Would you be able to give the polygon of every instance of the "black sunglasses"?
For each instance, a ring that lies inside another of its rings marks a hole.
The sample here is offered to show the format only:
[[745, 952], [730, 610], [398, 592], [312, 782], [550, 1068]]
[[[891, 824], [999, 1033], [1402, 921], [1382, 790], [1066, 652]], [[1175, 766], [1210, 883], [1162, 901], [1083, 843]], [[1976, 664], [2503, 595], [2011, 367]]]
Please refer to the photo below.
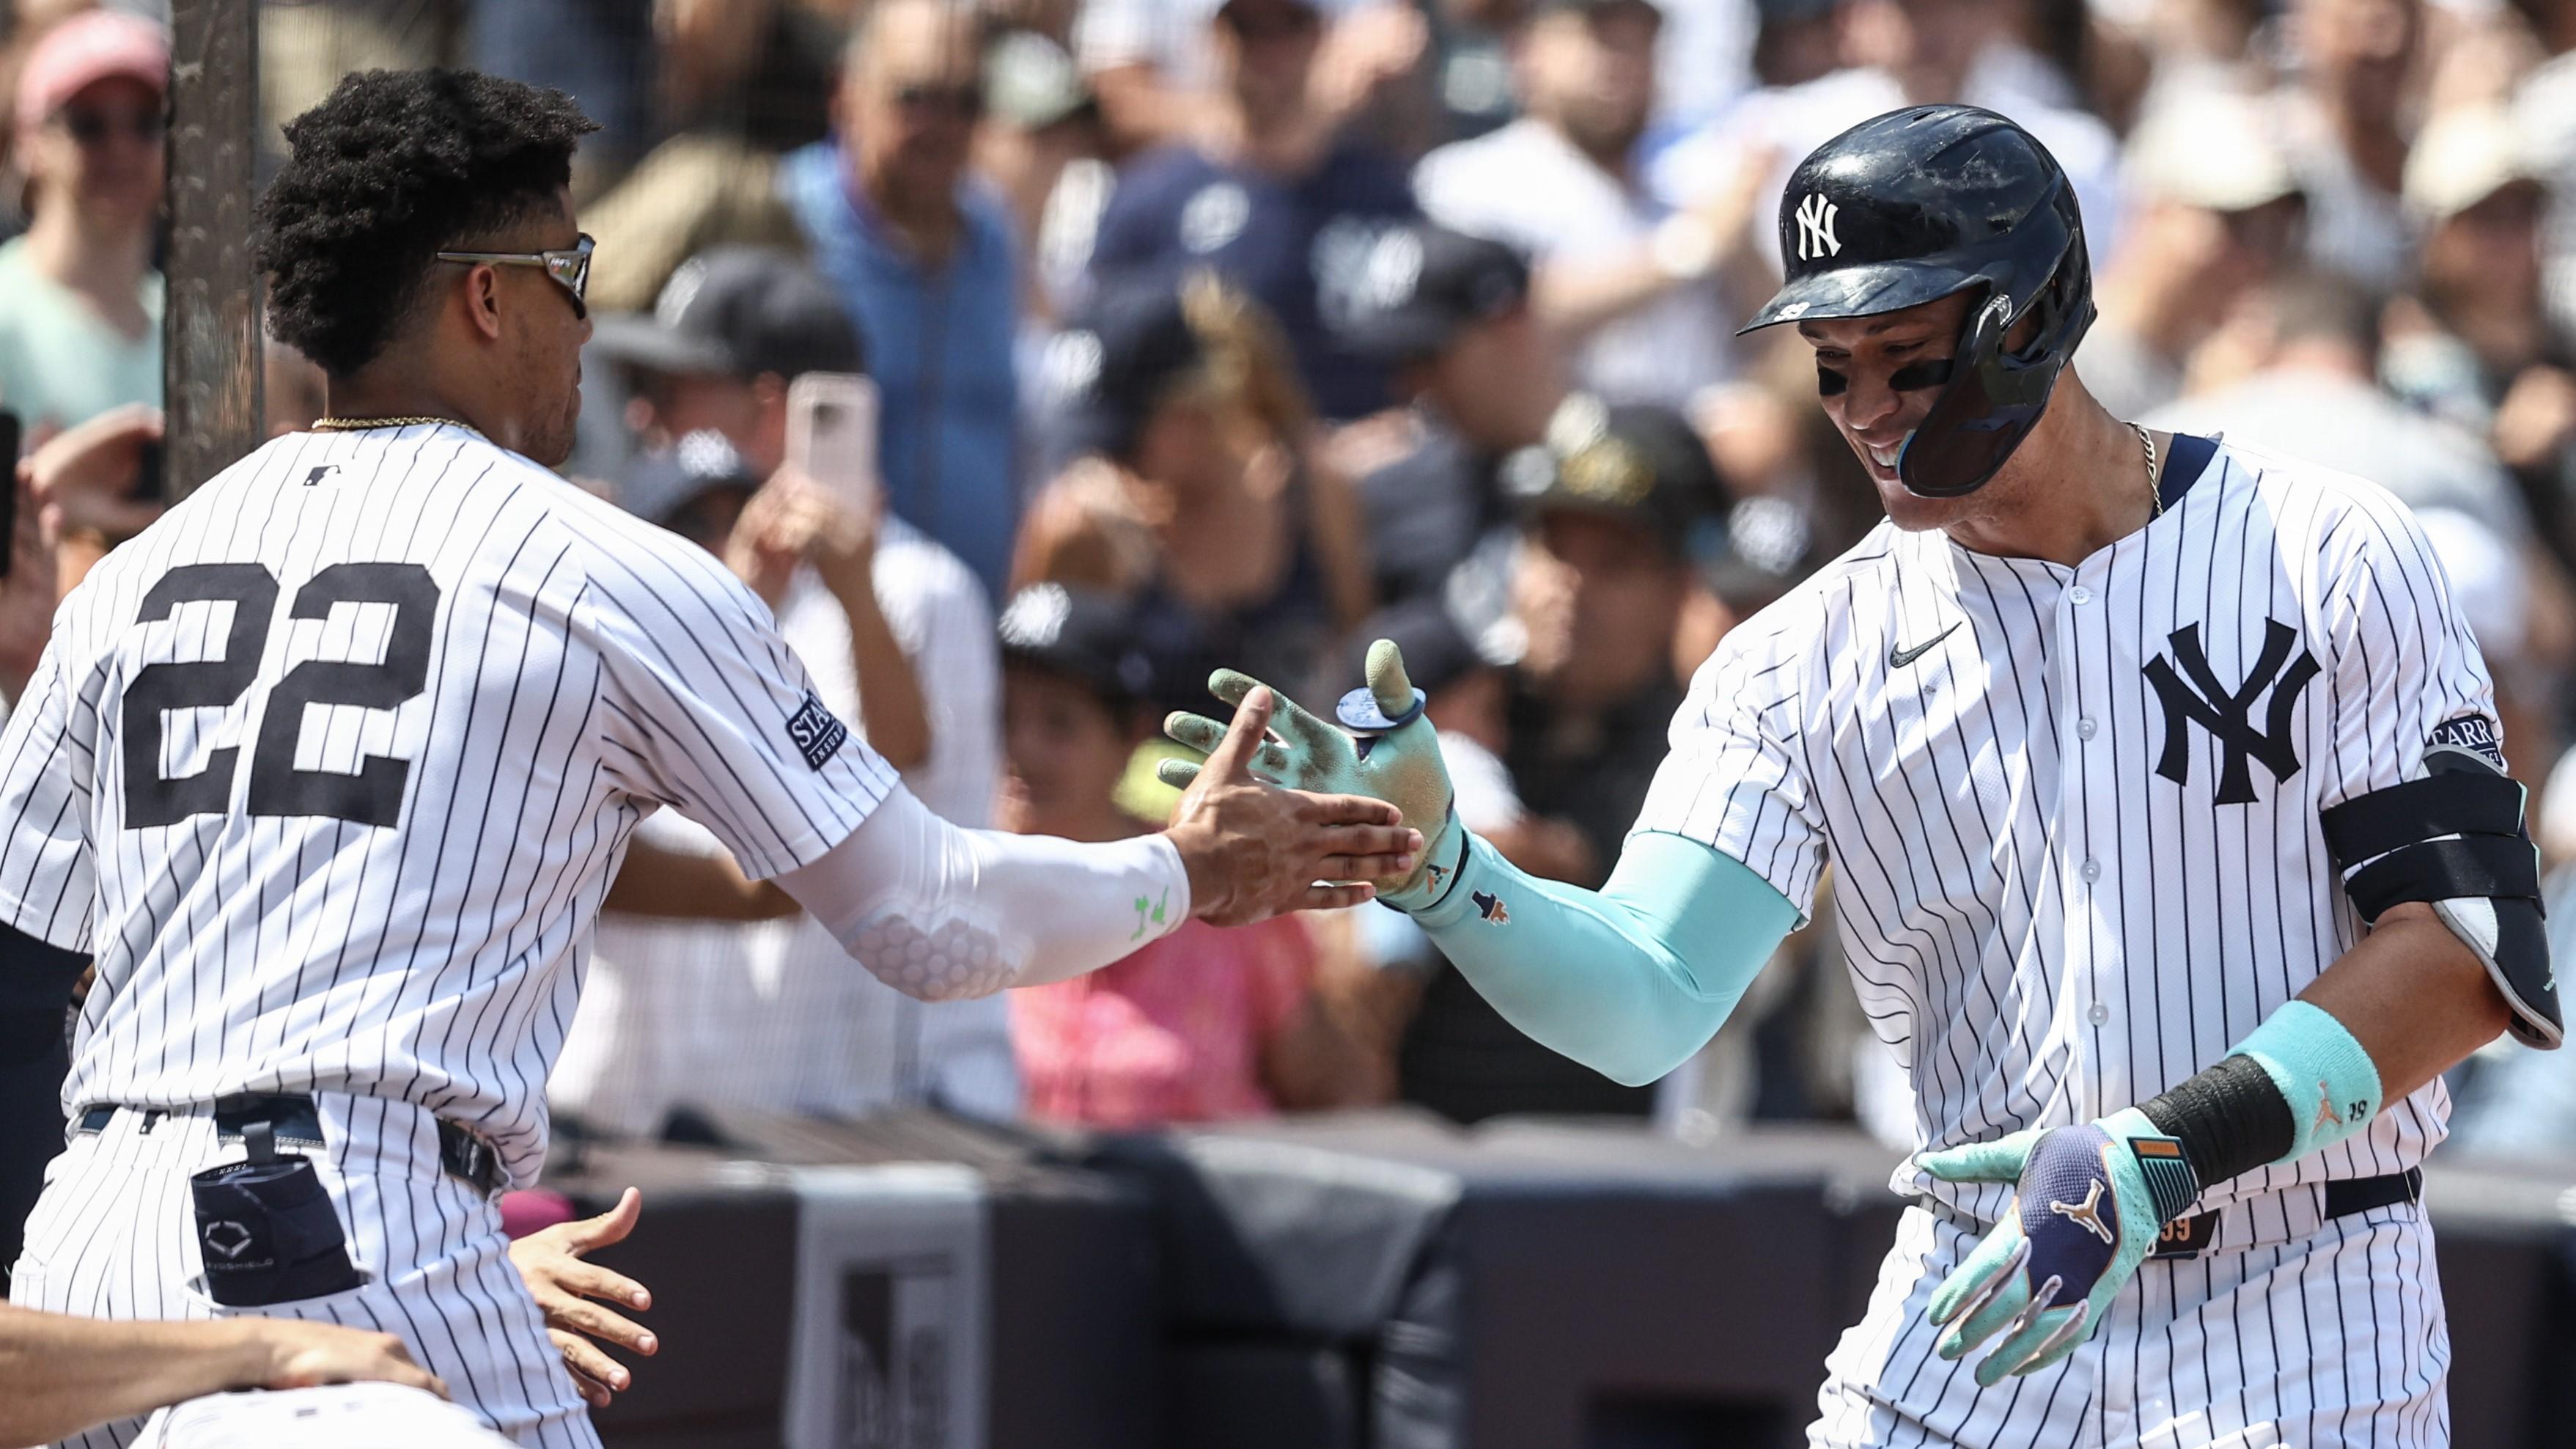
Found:
[[1232, 4], [1219, 11], [1219, 18], [1243, 41], [1254, 43], [1304, 37], [1321, 30], [1321, 17], [1313, 10], [1301, 4], [1263, 10], [1240, 4]]
[[542, 267], [548, 276], [567, 291], [578, 319], [587, 319], [586, 286], [595, 240], [587, 234], [582, 234], [573, 248], [523, 253], [442, 250], [433, 254], [436, 260], [455, 263], [527, 266]]
[[65, 131], [81, 146], [96, 146], [119, 132], [138, 142], [158, 142], [166, 134], [166, 116], [153, 110], [120, 113], [81, 107], [66, 107], [56, 113]]
[[894, 98], [903, 109], [921, 112], [934, 112], [969, 121], [979, 118], [984, 110], [984, 98], [980, 87], [973, 85], [940, 85], [921, 83], [896, 87]]

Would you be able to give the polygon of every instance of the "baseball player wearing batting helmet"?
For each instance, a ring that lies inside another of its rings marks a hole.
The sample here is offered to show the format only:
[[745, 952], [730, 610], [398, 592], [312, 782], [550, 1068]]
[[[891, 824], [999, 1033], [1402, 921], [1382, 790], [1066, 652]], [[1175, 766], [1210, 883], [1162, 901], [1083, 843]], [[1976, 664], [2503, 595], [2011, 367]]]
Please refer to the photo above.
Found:
[[[2080, 214], [2062, 171], [2028, 133], [1989, 111], [1931, 105], [1879, 116], [1826, 143], [1795, 171], [1779, 210], [1785, 285], [1749, 326], [1794, 325], [1814, 350], [1822, 404], [1876, 482], [1888, 523], [1724, 639], [1674, 721], [1672, 749], [1614, 872], [1597, 894], [1523, 876], [1456, 822], [1431, 731], [1392, 647], [1381, 643], [1335, 727], [1290, 711], [1255, 767], [1282, 781], [1381, 794], [1434, 837], [1420, 870], [1383, 884], [1481, 991], [1529, 1034], [1626, 1082], [1656, 1079], [1706, 1042], [1833, 864], [1854, 985], [1878, 1034], [1911, 1076], [1917, 1143], [1893, 1184], [1912, 1198], [1866, 1316], [1830, 1356], [1813, 1445], [2445, 1444], [2447, 1342], [2417, 1164], [2445, 1132], [2441, 1071], [2504, 1030], [2544, 1047], [2561, 1034], [2519, 787], [2505, 777], [2485, 667], [2411, 514], [2375, 484], [2209, 438], [2155, 435], [2106, 413], [2068, 363], [2093, 314]], [[1177, 716], [1176, 738], [1213, 747], [1213, 722]]]
[[[325, 369], [331, 416], [228, 467], [97, 568], [63, 605], [41, 663], [0, 738], [0, 978], [96, 966], [64, 1090], [72, 1134], [29, 1223], [15, 1301], [116, 1318], [291, 1316], [390, 1331], [480, 1419], [524, 1445], [595, 1446], [580, 1398], [509, 1258], [493, 1194], [535, 1178], [548, 1136], [543, 1087], [576, 1005], [594, 917], [638, 822], [666, 804], [709, 827], [752, 876], [776, 878], [867, 970], [924, 999], [980, 994], [1095, 969], [1194, 915], [1230, 922], [1366, 897], [1366, 886], [1315, 886], [1410, 870], [1416, 842], [1384, 801], [1319, 799], [1253, 783], [1242, 771], [1268, 713], [1255, 699], [1218, 780], [1182, 803], [1169, 831], [1101, 846], [958, 829], [932, 816], [822, 702], [764, 605], [708, 553], [558, 479], [577, 413], [589, 251], [567, 199], [572, 151], [591, 126], [565, 96], [467, 72], [365, 73], [286, 127], [290, 155], [261, 204], [259, 249], [275, 332]], [[89, 1446], [129, 1443], [132, 1421], [82, 1435]]]

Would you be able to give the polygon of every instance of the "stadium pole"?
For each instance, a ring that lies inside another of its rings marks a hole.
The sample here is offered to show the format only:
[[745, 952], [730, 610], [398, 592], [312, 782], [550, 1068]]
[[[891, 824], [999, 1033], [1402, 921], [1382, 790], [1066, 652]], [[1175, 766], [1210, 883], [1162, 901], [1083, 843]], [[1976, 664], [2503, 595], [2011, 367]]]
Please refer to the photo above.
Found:
[[249, 251], [259, 102], [257, 67], [257, 0], [173, 0], [171, 114], [166, 192], [169, 232], [165, 277], [164, 386], [167, 415], [166, 474], [173, 502], [256, 446], [264, 435], [259, 292]]

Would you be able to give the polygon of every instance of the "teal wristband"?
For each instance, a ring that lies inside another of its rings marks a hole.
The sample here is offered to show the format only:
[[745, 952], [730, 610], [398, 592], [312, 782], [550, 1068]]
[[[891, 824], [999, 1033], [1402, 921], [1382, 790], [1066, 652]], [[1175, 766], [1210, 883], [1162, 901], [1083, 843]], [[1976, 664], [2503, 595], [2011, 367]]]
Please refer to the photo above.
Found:
[[2365, 1129], [2380, 1109], [2382, 1089], [2378, 1069], [2364, 1048], [2334, 1016], [2311, 1003], [2293, 999], [2264, 1021], [2232, 1051], [2261, 1066], [2289, 1106], [2294, 1127], [2293, 1147], [2276, 1163], [2289, 1163]]
[[1427, 863], [1414, 882], [1406, 888], [1379, 896], [1382, 905], [1419, 917], [1435, 910], [1453, 895], [1460, 880], [1464, 878], [1472, 853], [1473, 834], [1458, 820], [1454, 805], [1437, 830], [1426, 833], [1424, 849]]

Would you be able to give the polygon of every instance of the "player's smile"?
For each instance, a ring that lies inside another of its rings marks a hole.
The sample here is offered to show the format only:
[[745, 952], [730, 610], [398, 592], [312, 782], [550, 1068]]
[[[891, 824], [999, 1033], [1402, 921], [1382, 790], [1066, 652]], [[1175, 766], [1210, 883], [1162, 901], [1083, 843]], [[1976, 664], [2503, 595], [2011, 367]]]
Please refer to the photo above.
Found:
[[1941, 393], [1934, 379], [1946, 376], [1946, 364], [1967, 311], [1968, 297], [1960, 295], [1877, 316], [1812, 320], [1799, 325], [1800, 334], [1815, 348], [1820, 403], [1864, 466], [1892, 513], [1911, 500], [1898, 471], [1906, 444]]

